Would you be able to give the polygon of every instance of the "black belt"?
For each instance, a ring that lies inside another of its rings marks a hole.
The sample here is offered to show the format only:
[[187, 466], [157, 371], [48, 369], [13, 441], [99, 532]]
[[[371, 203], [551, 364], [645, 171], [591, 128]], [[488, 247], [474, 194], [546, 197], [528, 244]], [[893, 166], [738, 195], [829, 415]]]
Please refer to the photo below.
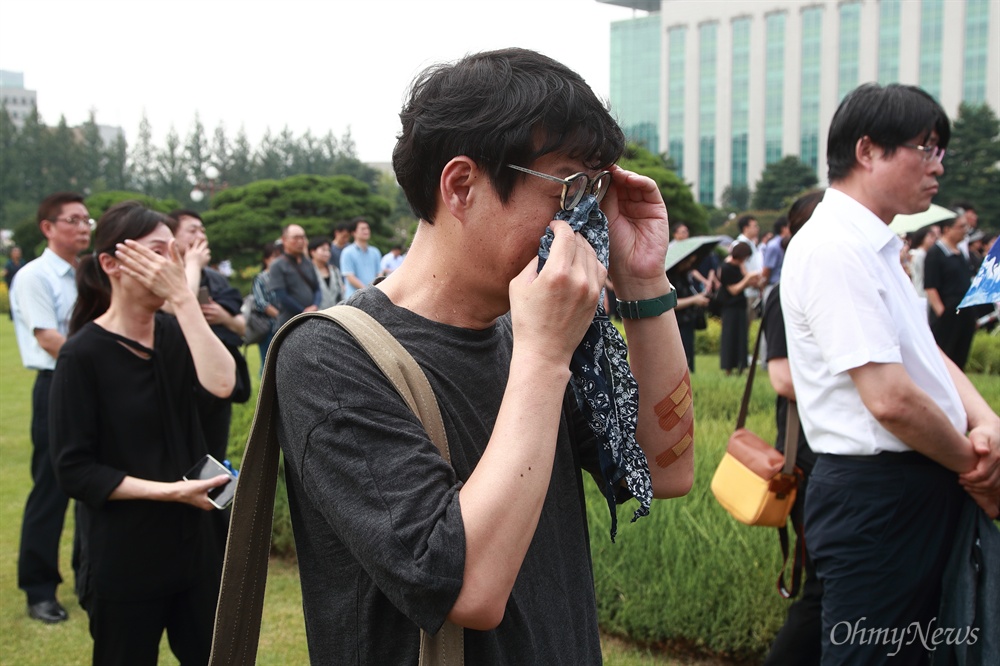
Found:
[[834, 462], [838, 460], [863, 462], [877, 464], [912, 463], [926, 462], [936, 464], [934, 461], [919, 452], [915, 451], [898, 452], [892, 451], [882, 451], [878, 453], [870, 455], [844, 455], [824, 453], [817, 454], [817, 459], [827, 459]]
[[53, 375], [54, 371], [52, 370], [38, 370], [38, 375], [42, 377], [47, 377]]

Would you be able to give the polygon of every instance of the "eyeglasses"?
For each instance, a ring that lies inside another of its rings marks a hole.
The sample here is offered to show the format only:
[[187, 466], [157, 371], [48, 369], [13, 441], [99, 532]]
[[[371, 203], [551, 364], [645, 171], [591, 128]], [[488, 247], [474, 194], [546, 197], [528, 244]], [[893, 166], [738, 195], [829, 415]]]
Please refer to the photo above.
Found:
[[924, 162], [932, 162], [930, 161], [942, 162], [946, 151], [945, 149], [938, 146], [926, 146], [911, 144], [901, 144], [901, 146], [919, 151], [923, 153], [922, 158]]
[[65, 222], [73, 226], [85, 225], [92, 229], [93, 229], [96, 223], [92, 218], [81, 216], [71, 216], [66, 218], [58, 217], [51, 221], [57, 222]]
[[602, 171], [593, 178], [582, 172], [574, 174], [566, 178], [560, 178], [508, 163], [507, 167], [532, 175], [562, 184], [561, 205], [563, 210], [572, 211], [580, 202], [587, 193], [595, 196], [598, 203], [603, 199], [611, 182], [611, 173], [607, 171]]

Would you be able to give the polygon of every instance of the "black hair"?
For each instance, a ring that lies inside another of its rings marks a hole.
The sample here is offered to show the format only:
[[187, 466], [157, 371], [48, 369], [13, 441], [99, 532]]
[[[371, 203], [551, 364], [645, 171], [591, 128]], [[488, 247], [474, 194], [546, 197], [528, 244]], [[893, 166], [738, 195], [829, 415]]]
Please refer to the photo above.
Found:
[[262, 250], [262, 269], [266, 269], [266, 260], [272, 257], [277, 256], [282, 254], [282, 249], [279, 243], [269, 242], [263, 245]]
[[325, 244], [329, 245], [331, 242], [329, 238], [324, 236], [315, 236], [310, 239], [308, 243], [308, 252], [310, 257], [314, 251], [320, 247]]
[[748, 258], [752, 253], [752, 248], [747, 242], [739, 241], [733, 245], [730, 254], [735, 259], [740, 260]]
[[939, 147], [946, 148], [950, 138], [950, 123], [946, 113], [937, 101], [925, 91], [915, 86], [898, 84], [880, 85], [876, 83], [866, 83], [853, 90], [843, 99], [834, 115], [830, 125], [827, 144], [828, 180], [833, 183], [847, 177], [856, 164], [855, 149], [858, 141], [866, 136], [890, 156], [901, 145], [913, 141], [925, 146], [932, 133], [937, 133]]
[[165, 215], [147, 208], [137, 201], [123, 201], [109, 208], [96, 223], [93, 240], [94, 252], [82, 257], [77, 268], [77, 282], [78, 296], [70, 320], [69, 331], [71, 335], [106, 311], [110, 304], [111, 296], [111, 286], [99, 260], [100, 255], [105, 253], [114, 255], [116, 246], [125, 240], [143, 238], [162, 224], [166, 226], [169, 218]]
[[783, 230], [789, 226], [788, 216], [783, 214], [778, 217], [774, 223], [773, 228], [773, 234], [776, 236], [780, 235]]
[[393, 169], [415, 215], [424, 221], [433, 222], [441, 173], [451, 159], [462, 154], [474, 160], [487, 174], [501, 202], [507, 204], [520, 174], [504, 166], [509, 163], [528, 167], [540, 156], [557, 152], [582, 161], [587, 168], [598, 169], [612, 165], [622, 154], [626, 142], [623, 132], [582, 77], [560, 63], [534, 51], [512, 48], [469, 55], [457, 62], [428, 68], [414, 81], [400, 116], [403, 125], [393, 152]]
[[179, 225], [180, 218], [185, 217], [190, 217], [196, 219], [204, 225], [204, 222], [201, 216], [198, 212], [188, 209], [177, 209], [168, 213], [168, 219], [165, 223], [175, 236]]
[[41, 202], [37, 211], [37, 224], [40, 226], [43, 221], [55, 221], [62, 211], [62, 207], [66, 204], [71, 203], [83, 203], [84, 199], [83, 195], [75, 192], [58, 192], [48, 196]]
[[789, 209], [787, 216], [791, 233], [793, 237], [811, 217], [816, 207], [823, 198], [826, 189], [814, 189], [801, 196], [795, 200]]
[[737, 224], [741, 234], [745, 229], [751, 222], [756, 220], [756, 217], [752, 215], [743, 215], [738, 219]]

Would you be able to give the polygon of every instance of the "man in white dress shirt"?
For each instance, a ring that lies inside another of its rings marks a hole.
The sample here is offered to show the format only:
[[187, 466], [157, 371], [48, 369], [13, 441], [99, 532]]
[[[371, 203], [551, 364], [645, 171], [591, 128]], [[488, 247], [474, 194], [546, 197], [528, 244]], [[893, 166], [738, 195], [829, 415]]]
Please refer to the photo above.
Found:
[[67, 613], [56, 599], [56, 588], [62, 581], [58, 566], [60, 536], [69, 499], [56, 482], [49, 454], [49, 388], [59, 352], [68, 335], [70, 318], [77, 298], [76, 275], [77, 255], [89, 245], [92, 220], [80, 194], [61, 192], [49, 196], [39, 206], [37, 217], [39, 227], [47, 242], [43, 254], [20, 269], [11, 284], [10, 303], [20, 355], [25, 368], [37, 371], [32, 397], [31, 439], [33, 447], [31, 465], [33, 486], [25, 505], [18, 562], [18, 585], [27, 595], [28, 613], [31, 618], [50, 624], [67, 620]]
[[957, 367], [938, 348], [928, 326], [923, 302], [917, 298], [899, 260], [901, 242], [888, 227], [895, 215], [926, 211], [936, 190], [950, 133], [949, 120], [940, 105], [922, 90], [913, 86], [864, 84], [844, 98], [831, 123], [828, 142], [829, 188], [810, 221], [789, 244], [783, 267], [781, 297], [788, 338], [789, 361], [804, 432], [819, 458], [810, 478], [806, 507], [806, 542], [823, 586], [823, 664], [927, 663], [929, 655], [915, 631], [933, 632], [941, 594], [941, 574], [952, 547], [954, 530], [961, 507], [972, 498], [994, 518], [1000, 504], [1000, 419]]

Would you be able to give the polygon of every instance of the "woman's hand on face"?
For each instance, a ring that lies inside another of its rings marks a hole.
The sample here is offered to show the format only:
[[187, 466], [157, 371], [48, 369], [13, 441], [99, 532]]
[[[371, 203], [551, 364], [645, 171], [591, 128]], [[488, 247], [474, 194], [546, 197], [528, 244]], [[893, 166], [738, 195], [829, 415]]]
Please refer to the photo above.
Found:
[[202, 480], [182, 480], [174, 483], [173, 501], [188, 504], [197, 508], [208, 511], [216, 508], [208, 498], [208, 491], [216, 487], [224, 485], [231, 478], [226, 475], [220, 475], [210, 479]]
[[168, 247], [168, 256], [164, 256], [133, 240], [129, 239], [116, 246], [116, 256], [124, 273], [135, 279], [157, 296], [166, 299], [177, 298], [182, 295], [191, 293], [188, 288], [182, 260], [175, 239], [170, 239]]

